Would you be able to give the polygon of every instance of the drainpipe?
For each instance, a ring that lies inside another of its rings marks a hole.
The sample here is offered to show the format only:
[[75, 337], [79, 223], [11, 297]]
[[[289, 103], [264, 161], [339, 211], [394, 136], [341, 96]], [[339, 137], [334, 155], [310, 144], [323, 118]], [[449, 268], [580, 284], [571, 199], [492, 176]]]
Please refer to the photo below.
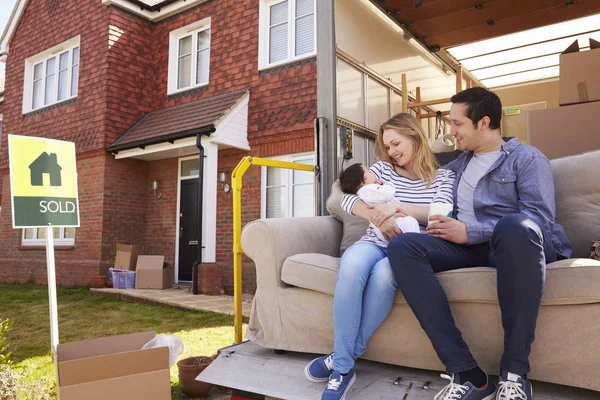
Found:
[[196, 233], [197, 241], [197, 257], [192, 267], [192, 293], [195, 295], [199, 294], [198, 285], [198, 269], [202, 261], [202, 226], [203, 218], [202, 214], [203, 208], [203, 180], [204, 148], [201, 143], [202, 134], [197, 134], [197, 138], [196, 145], [199, 150], [199, 168], [198, 187], [197, 198], [198, 214], [197, 218], [198, 218]]

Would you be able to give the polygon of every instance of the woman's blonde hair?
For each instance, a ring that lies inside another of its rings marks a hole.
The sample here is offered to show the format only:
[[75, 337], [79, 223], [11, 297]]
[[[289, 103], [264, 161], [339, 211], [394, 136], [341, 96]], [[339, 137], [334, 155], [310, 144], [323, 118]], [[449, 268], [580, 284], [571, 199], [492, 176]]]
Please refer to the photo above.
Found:
[[377, 139], [381, 160], [389, 162], [393, 164], [397, 164], [396, 160], [390, 157], [383, 141], [383, 134], [384, 130], [391, 129], [395, 131], [399, 134], [410, 139], [413, 144], [413, 155], [412, 159], [413, 169], [416, 175], [425, 182], [429, 187], [435, 179], [439, 165], [432, 151], [429, 146], [422, 127], [418, 120], [413, 115], [406, 113], [399, 113], [394, 116], [382, 124]]

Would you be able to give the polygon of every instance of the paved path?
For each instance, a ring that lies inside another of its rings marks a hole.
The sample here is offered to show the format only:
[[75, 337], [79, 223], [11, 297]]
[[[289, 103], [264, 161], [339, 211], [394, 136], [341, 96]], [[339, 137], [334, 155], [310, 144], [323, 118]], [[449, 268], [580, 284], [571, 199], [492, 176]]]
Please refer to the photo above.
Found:
[[[113, 297], [128, 301], [171, 306], [172, 307], [192, 310], [209, 311], [233, 315], [234, 304], [232, 296], [220, 295], [222, 296], [194, 295], [191, 292], [191, 287], [187, 285], [174, 285], [174, 288], [160, 290], [146, 289], [114, 289], [110, 288], [98, 289], [90, 289], [92, 295]], [[251, 306], [252, 296], [245, 293], [243, 297], [242, 312], [243, 316], [249, 317]]]

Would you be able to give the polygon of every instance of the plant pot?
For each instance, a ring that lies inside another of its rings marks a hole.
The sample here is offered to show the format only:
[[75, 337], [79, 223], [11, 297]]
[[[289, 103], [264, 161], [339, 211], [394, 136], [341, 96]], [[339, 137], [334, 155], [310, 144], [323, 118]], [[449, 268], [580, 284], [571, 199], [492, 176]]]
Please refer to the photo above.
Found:
[[94, 288], [104, 288], [105, 286], [105, 276], [99, 276], [101, 275], [92, 277], [91, 282], [91, 287]]
[[190, 357], [176, 362], [179, 370], [179, 384], [181, 392], [190, 397], [195, 398], [207, 396], [209, 391], [213, 385], [208, 383], [198, 381], [195, 379], [214, 359], [210, 357]]

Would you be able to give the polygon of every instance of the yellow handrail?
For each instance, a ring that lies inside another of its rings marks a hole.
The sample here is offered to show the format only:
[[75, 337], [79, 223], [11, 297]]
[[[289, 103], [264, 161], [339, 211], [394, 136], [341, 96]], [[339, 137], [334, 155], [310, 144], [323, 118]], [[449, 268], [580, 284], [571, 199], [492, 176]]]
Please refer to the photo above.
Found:
[[247, 156], [240, 161], [234, 170], [231, 177], [233, 194], [233, 245], [234, 267], [234, 313], [235, 343], [240, 343], [242, 340], [242, 259], [243, 251], [240, 244], [242, 223], [241, 218], [241, 200], [242, 178], [245, 173], [251, 165], [307, 171], [311, 172], [315, 170], [313, 165], [274, 160]]

